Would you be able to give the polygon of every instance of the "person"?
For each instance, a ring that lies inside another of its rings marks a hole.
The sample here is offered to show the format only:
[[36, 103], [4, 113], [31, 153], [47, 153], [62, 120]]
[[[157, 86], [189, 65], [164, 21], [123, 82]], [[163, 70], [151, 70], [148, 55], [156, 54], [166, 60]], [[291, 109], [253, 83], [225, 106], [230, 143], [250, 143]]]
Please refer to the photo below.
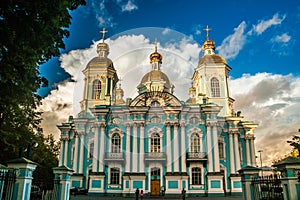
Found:
[[140, 199], [139, 198], [139, 188], [137, 188], [135, 192], [136, 198], [136, 200]]
[[144, 195], [143, 190], [141, 190], [140, 194], [141, 200], [142, 200]]
[[182, 200], [185, 200], [186, 190], [183, 188], [181, 192], [181, 194]]

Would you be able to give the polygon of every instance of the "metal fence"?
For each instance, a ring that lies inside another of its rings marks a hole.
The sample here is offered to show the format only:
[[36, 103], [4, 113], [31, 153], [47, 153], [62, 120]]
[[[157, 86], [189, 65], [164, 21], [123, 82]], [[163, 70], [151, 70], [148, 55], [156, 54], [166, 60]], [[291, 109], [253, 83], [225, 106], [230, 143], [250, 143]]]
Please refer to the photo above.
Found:
[[0, 199], [3, 200], [11, 200], [13, 197], [14, 187], [16, 180], [16, 170], [14, 169], [10, 169], [6, 170], [0, 170]]
[[272, 175], [268, 176], [253, 178], [251, 182], [251, 191], [255, 200], [283, 200], [283, 189], [280, 176], [276, 175]]

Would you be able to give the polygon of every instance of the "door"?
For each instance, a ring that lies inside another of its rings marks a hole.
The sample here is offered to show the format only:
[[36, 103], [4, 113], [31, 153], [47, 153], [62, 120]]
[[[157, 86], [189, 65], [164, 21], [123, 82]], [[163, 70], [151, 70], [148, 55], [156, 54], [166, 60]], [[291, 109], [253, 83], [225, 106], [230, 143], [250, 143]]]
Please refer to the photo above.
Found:
[[159, 196], [160, 194], [160, 180], [151, 180], [151, 196]]

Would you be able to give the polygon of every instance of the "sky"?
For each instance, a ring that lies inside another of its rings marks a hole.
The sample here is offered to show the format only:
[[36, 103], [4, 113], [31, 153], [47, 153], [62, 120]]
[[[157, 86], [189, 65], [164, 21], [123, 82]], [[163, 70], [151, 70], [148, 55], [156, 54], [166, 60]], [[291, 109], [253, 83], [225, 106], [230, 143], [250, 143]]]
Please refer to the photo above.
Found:
[[46, 134], [53, 134], [58, 140], [59, 132], [56, 125], [66, 121], [69, 115], [76, 115], [79, 110], [79, 103], [82, 99], [83, 76], [82, 71], [93, 57], [97, 56], [96, 45], [101, 41], [102, 35], [100, 31], [105, 27], [108, 31], [105, 35], [105, 42], [111, 47], [109, 56], [113, 61], [125, 93], [125, 98], [134, 98], [137, 94], [137, 87], [144, 74], [150, 71], [149, 56], [154, 50], [154, 40], [158, 40], [158, 50], [163, 56], [162, 71], [168, 75], [175, 86], [175, 95], [181, 100], [187, 99], [193, 73], [199, 59], [202, 55], [201, 46], [206, 38], [206, 33], [203, 29], [208, 26], [212, 29], [209, 33], [209, 38], [216, 43], [216, 53], [226, 59], [227, 63], [232, 69], [230, 73], [230, 94], [235, 100], [234, 109], [242, 111], [245, 121], [252, 121], [260, 125], [255, 131], [256, 141], [256, 150], [263, 150], [262, 155], [263, 163], [269, 165], [275, 160], [290, 152], [291, 147], [285, 142], [297, 134], [300, 127], [300, 59], [298, 59], [300, 50], [300, 0], [242, 0], [218, 0], [212, 1], [192, 0], [87, 0], [87, 4], [70, 13], [72, 17], [72, 23], [69, 29], [71, 37], [63, 39], [66, 45], [60, 57], [56, 57], [40, 67], [41, 75], [46, 77], [49, 81], [49, 87], [40, 89], [38, 93], [43, 97], [42, 104], [39, 108], [43, 113], [42, 126]]

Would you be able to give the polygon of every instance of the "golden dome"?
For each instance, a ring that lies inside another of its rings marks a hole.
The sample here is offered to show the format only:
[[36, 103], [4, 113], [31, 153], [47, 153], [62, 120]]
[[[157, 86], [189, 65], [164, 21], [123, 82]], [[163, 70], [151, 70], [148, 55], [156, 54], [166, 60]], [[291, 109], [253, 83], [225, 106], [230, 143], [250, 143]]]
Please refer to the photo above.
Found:
[[97, 46], [97, 52], [99, 55], [101, 51], [107, 52], [108, 53], [109, 52], [109, 48], [108, 44], [107, 44], [103, 42], [104, 43], [99, 43]]
[[150, 63], [157, 62], [162, 63], [162, 55], [156, 51], [150, 55]]
[[87, 67], [105, 67], [105, 68], [107, 67], [114, 68], [113, 65], [113, 64], [112, 60], [106, 57], [94, 57], [92, 60], [91, 59], [87, 65]]
[[206, 40], [203, 44], [202, 47], [204, 52], [206, 49], [210, 49], [215, 50], [215, 45], [214, 41], [210, 40]]
[[220, 56], [216, 54], [213, 54], [209, 55], [205, 55], [202, 57], [201, 58], [198, 63], [198, 66], [204, 64], [211, 64], [215, 63], [222, 64], [226, 64], [227, 66], [227, 63], [225, 59]]
[[166, 74], [159, 70], [153, 70], [151, 71], [144, 75], [144, 76], [141, 81], [141, 84], [145, 85], [146, 83], [150, 81], [153, 82], [157, 82], [164, 81], [165, 83], [165, 87], [167, 88], [171, 88], [172, 86], [168, 76]]

